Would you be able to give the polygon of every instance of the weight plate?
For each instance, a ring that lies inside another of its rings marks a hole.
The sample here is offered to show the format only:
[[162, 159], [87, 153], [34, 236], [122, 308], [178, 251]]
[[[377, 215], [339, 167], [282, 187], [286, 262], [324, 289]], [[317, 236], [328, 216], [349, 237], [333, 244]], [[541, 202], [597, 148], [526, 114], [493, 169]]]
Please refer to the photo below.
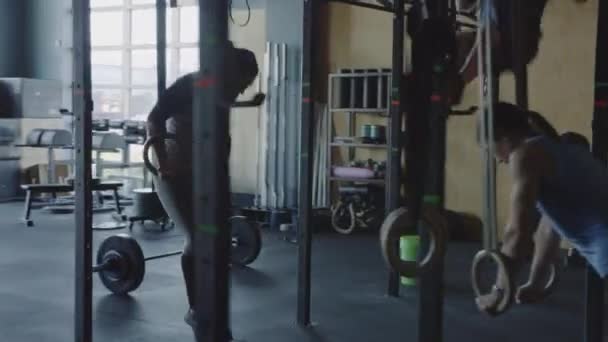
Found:
[[507, 285], [505, 289], [499, 289], [503, 292], [501, 298], [496, 308], [488, 313], [492, 315], [498, 315], [507, 311], [513, 302], [514, 292], [514, 285], [513, 280], [508, 272], [505, 258], [499, 251], [482, 250], [477, 253], [474, 258], [471, 270], [471, 277], [472, 285], [476, 298], [490, 293], [483, 293], [480, 284], [482, 280], [481, 263], [487, 259], [491, 259], [498, 267], [497, 274], [500, 273], [503, 277], [507, 279]]
[[380, 239], [381, 249], [385, 260], [390, 267], [404, 277], [415, 277], [419, 272], [424, 270], [444, 257], [447, 237], [447, 223], [445, 219], [434, 206], [426, 206], [422, 209], [420, 224], [421, 228], [427, 230], [430, 236], [430, 244], [427, 254], [419, 261], [406, 261], [401, 258], [400, 247], [400, 238], [417, 230], [417, 224], [413, 222], [406, 208], [402, 207], [395, 210], [388, 215], [381, 226], [380, 231]]
[[137, 241], [127, 234], [118, 234], [107, 238], [103, 241], [97, 252], [97, 264], [101, 265], [109, 261], [109, 266], [98, 272], [100, 279], [105, 287], [114, 294], [120, 295], [124, 295], [138, 288], [143, 280], [145, 272], [145, 263], [143, 253]]
[[248, 221], [246, 217], [242, 216], [234, 216], [229, 219], [229, 221], [231, 228], [232, 246], [231, 251], [231, 260], [234, 265], [240, 265], [242, 266], [251, 264], [252, 262], [256, 260], [261, 250], [262, 241], [259, 229]]

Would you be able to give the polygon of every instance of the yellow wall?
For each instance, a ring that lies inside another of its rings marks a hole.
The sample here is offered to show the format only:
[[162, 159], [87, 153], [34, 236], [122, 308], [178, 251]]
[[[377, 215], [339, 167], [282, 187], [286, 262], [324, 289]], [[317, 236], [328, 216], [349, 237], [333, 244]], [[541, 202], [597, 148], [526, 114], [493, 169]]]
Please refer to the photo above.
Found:
[[[593, 76], [595, 60], [595, 44], [597, 9], [597, 0], [591, 0], [582, 4], [564, 0], [550, 0], [543, 21], [544, 36], [539, 56], [529, 68], [530, 106], [547, 117], [559, 131], [572, 130], [590, 136], [590, 129], [593, 95]], [[330, 72], [345, 67], [384, 67], [390, 65], [391, 53], [392, 18], [390, 14], [339, 4], [330, 4], [328, 9], [329, 44], [328, 59]], [[475, 122], [473, 118], [456, 117], [449, 120], [448, 147], [448, 156], [446, 168], [446, 205], [451, 209], [480, 214], [482, 206], [481, 171], [480, 151], [475, 139]], [[505, 222], [508, 204], [509, 178], [501, 166], [498, 178], [498, 216], [501, 227]], [[505, 75], [501, 81], [502, 99], [513, 101], [514, 86], [511, 75]], [[476, 81], [465, 90], [464, 105], [478, 103], [478, 86]], [[339, 130], [344, 122], [335, 122]]]
[[[233, 110], [231, 116], [231, 128], [232, 148], [230, 162], [232, 191], [238, 192], [255, 193], [256, 189], [258, 153], [258, 122], [261, 110], [257, 108], [243, 108]], [[230, 28], [230, 37], [236, 46], [252, 50], [255, 54], [261, 72], [262, 73], [266, 41], [266, 22], [265, 9], [252, 10], [250, 23], [245, 27], [232, 24]], [[246, 17], [245, 11], [240, 10], [233, 13], [237, 23], [245, 22]], [[248, 90], [243, 97], [248, 98], [259, 89], [257, 80]]]
[[[329, 72], [335, 72], [342, 68], [390, 68], [392, 59], [392, 16], [388, 13], [358, 8], [347, 5], [331, 3], [328, 7], [327, 17], [328, 35], [327, 57]], [[386, 152], [382, 150], [370, 149], [357, 149], [355, 157], [358, 161], [370, 158], [380, 161], [386, 160]], [[358, 136], [361, 124], [387, 124], [387, 120], [376, 115], [356, 114], [356, 133]], [[334, 115], [335, 136], [347, 136], [346, 113], [339, 113]], [[347, 149], [334, 149], [338, 157], [347, 155]]]

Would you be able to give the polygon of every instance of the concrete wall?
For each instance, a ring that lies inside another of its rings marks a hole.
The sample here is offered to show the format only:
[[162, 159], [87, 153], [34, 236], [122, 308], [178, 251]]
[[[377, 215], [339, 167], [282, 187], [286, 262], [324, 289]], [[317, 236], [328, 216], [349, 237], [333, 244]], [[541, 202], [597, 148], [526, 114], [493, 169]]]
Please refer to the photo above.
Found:
[[24, 4], [22, 1], [6, 0], [0, 0], [0, 49], [3, 51], [0, 54], [0, 77], [19, 77], [23, 76], [23, 70], [24, 40], [22, 34], [25, 25], [23, 20], [24, 16]]
[[27, 66], [26, 75], [32, 78], [59, 80], [65, 80], [64, 84], [68, 85], [71, 78], [71, 67], [70, 52], [65, 40], [71, 40], [72, 24], [70, 12], [71, 0], [55, 0], [51, 1], [39, 0], [29, 0], [24, 3], [27, 22], [25, 33], [27, 38], [25, 45], [27, 54], [26, 59]]
[[[71, 108], [71, 93], [69, 89], [71, 82], [72, 68], [71, 53], [68, 47], [71, 45], [72, 24], [70, 11], [71, 5], [71, 0], [24, 0], [23, 4], [24, 18], [24, 30], [21, 36], [24, 48], [23, 65], [23, 77], [59, 81], [63, 84], [63, 108]], [[55, 119], [28, 119], [22, 120], [22, 135], [24, 136], [33, 129], [37, 128], [70, 129], [64, 118]], [[47, 162], [47, 152], [42, 149], [24, 149], [21, 161], [21, 167], [26, 168], [32, 165]], [[56, 151], [56, 159], [68, 159], [71, 155], [66, 151]]]
[[[549, 0], [543, 23], [544, 36], [539, 57], [530, 66], [530, 107], [544, 114], [560, 131], [571, 130], [590, 136], [593, 94], [593, 76], [595, 60], [595, 44], [597, 13], [597, 0], [591, 0], [579, 5], [573, 1]], [[331, 4], [329, 8], [329, 57], [330, 69], [334, 71], [341, 67], [378, 67], [390, 65], [391, 51], [391, 15], [340, 4]], [[451, 209], [480, 214], [482, 208], [481, 169], [480, 152], [475, 140], [475, 121], [471, 118], [456, 118], [449, 119], [448, 150], [446, 181], [446, 204]], [[510, 183], [505, 168], [500, 167], [498, 181], [498, 208], [499, 225], [504, 225], [508, 209], [508, 195]], [[501, 81], [502, 99], [513, 101], [513, 81], [511, 76], [505, 75]], [[478, 103], [478, 84], [470, 84], [466, 91], [464, 105]], [[337, 122], [338, 128], [344, 125]]]

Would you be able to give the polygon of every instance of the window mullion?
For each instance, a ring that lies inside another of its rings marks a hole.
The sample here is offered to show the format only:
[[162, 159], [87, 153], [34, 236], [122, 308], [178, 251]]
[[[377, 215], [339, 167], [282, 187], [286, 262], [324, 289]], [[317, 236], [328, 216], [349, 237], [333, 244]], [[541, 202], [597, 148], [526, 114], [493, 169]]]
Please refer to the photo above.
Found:
[[131, 0], [125, 0], [124, 16], [123, 17], [125, 30], [123, 38], [126, 47], [123, 51], [123, 86], [122, 90], [123, 104], [123, 116], [126, 118], [130, 117], [130, 101], [131, 103], [130, 91], [132, 80], [132, 55], [131, 51], [132, 41], [132, 11], [130, 8]]
[[[181, 15], [179, 8], [174, 8], [172, 9], [174, 16], [173, 15], [174, 20], [172, 22], [172, 31], [171, 44], [179, 44], [180, 35], [180, 31]], [[179, 48], [171, 48], [171, 65], [169, 66], [170, 74], [171, 79], [176, 79], [179, 72]]]

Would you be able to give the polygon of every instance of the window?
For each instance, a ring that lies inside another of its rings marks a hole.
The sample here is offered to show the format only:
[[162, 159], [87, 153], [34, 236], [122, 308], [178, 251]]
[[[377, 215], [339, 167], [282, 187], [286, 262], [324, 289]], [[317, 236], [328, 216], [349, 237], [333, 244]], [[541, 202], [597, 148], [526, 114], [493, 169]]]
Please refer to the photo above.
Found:
[[182, 76], [198, 68], [199, 58], [199, 48], [183, 48], [179, 50], [179, 64], [178, 77]]
[[[95, 118], [130, 119], [144, 120], [156, 101], [157, 97], [156, 28], [156, 13], [155, 0], [91, 0], [91, 50], [94, 111]], [[168, 86], [180, 76], [196, 70], [198, 66], [198, 9], [193, 6], [167, 9], [167, 80]]]
[[133, 45], [152, 44], [156, 44], [157, 35], [156, 32], [156, 23], [157, 17], [155, 8], [149, 8], [151, 9], [132, 10], [132, 37], [131, 42]]
[[123, 0], [92, 0], [90, 1], [91, 5], [91, 8], [106, 7], [117, 6], [119, 6], [123, 5]]
[[198, 42], [198, 35], [199, 31], [198, 24], [198, 10], [192, 7], [183, 7], [179, 9], [180, 15], [180, 42], [187, 43], [194, 43]]
[[139, 49], [137, 50], [132, 50], [131, 57], [131, 81], [132, 85], [143, 86], [151, 86], [155, 87], [157, 83], [157, 62], [156, 49]]
[[124, 32], [124, 25], [121, 12], [109, 11], [100, 11], [91, 16], [91, 42], [92, 46], [120, 46], [123, 44]]

